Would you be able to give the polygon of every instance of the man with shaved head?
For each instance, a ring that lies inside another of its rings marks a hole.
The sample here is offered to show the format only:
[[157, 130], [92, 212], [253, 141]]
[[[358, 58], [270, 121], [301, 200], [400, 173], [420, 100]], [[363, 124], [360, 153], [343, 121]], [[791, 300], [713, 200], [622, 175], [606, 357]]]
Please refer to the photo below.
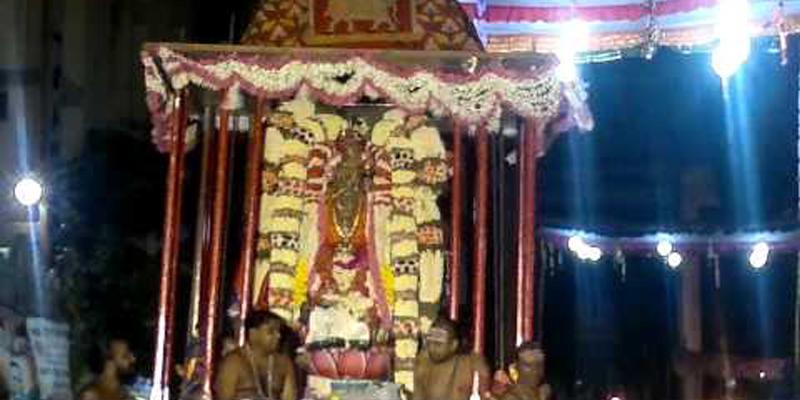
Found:
[[435, 321], [425, 337], [423, 347], [416, 361], [414, 377], [414, 398], [418, 400], [468, 400], [473, 391], [473, 385], [477, 384], [478, 393], [482, 394], [488, 391], [490, 380], [490, 371], [484, 359], [479, 355], [462, 351], [463, 342], [456, 324], [451, 320], [444, 318], [440, 318]]
[[545, 356], [539, 344], [535, 342], [526, 342], [519, 346], [516, 353], [516, 362], [512, 368], [512, 377], [514, 383], [507, 392], [500, 396], [499, 400], [548, 400], [551, 396], [551, 389], [544, 381], [544, 368]]

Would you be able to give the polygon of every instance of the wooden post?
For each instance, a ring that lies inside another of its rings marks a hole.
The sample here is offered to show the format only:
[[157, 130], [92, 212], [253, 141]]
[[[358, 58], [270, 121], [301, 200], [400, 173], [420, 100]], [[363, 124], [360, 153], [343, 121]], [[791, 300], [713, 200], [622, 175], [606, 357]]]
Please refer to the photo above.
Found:
[[518, 154], [519, 154], [518, 170], [519, 182], [519, 213], [518, 234], [516, 294], [516, 341], [518, 345], [527, 340], [531, 340], [534, 336], [535, 290], [534, 284], [535, 269], [535, 201], [536, 159], [538, 132], [537, 120], [526, 120], [520, 139]]
[[483, 354], [485, 345], [486, 289], [487, 267], [488, 234], [487, 219], [489, 206], [488, 202], [489, 188], [489, 133], [485, 127], [480, 127], [477, 132], [476, 140], [477, 178], [475, 193], [475, 204], [474, 263], [473, 297], [474, 301], [473, 320], [473, 351], [479, 354]]
[[172, 350], [174, 327], [174, 310], [176, 283], [181, 217], [181, 200], [184, 159], [186, 119], [186, 93], [182, 92], [175, 99], [171, 128], [171, 146], [170, 151], [165, 204], [165, 214], [163, 230], [159, 301], [153, 383], [153, 392], [150, 398], [154, 400], [168, 399], [172, 360]]
[[263, 98], [258, 98], [256, 108], [251, 125], [252, 129], [249, 140], [246, 179], [246, 190], [244, 202], [245, 225], [240, 262], [239, 286], [241, 290], [238, 337], [239, 346], [245, 345], [246, 335], [245, 321], [252, 302], [252, 282], [257, 246], [257, 238], [260, 208], [261, 175], [264, 145], [264, 135], [262, 122], [264, 117], [264, 107], [265, 103]]
[[217, 356], [214, 350], [217, 339], [218, 317], [220, 309], [220, 283], [222, 266], [225, 251], [224, 247], [225, 239], [227, 212], [228, 170], [230, 141], [229, 126], [230, 110], [220, 108], [219, 115], [219, 131], [218, 135], [214, 192], [212, 207], [211, 229], [207, 292], [207, 308], [204, 337], [205, 354], [204, 365], [205, 371], [203, 385], [204, 395], [212, 396], [212, 388]]
[[453, 154], [452, 165], [453, 171], [451, 201], [451, 230], [450, 234], [451, 238], [450, 258], [449, 301], [449, 318], [454, 321], [459, 319], [461, 273], [462, 240], [461, 239], [462, 230], [463, 180], [463, 149], [462, 145], [463, 127], [460, 123], [456, 122], [453, 126]]

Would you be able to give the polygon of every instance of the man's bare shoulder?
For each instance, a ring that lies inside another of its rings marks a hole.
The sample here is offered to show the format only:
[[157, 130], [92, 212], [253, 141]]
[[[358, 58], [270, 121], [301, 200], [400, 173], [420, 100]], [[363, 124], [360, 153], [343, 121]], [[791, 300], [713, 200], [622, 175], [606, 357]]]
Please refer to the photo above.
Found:
[[419, 353], [416, 357], [414, 361], [415, 363], [415, 368], [424, 368], [429, 366], [431, 362], [429, 357], [427, 351], [423, 349]]
[[274, 355], [277, 365], [282, 368], [287, 368], [294, 367], [294, 362], [291, 357], [287, 355], [282, 353], [279, 353]]
[[101, 400], [98, 392], [96, 389], [94, 384], [90, 384], [85, 387], [80, 391], [79, 396], [79, 400]]
[[237, 369], [242, 367], [246, 364], [247, 360], [242, 350], [243, 349], [237, 349], [230, 352], [224, 356], [221, 362], [221, 368], [232, 368]]

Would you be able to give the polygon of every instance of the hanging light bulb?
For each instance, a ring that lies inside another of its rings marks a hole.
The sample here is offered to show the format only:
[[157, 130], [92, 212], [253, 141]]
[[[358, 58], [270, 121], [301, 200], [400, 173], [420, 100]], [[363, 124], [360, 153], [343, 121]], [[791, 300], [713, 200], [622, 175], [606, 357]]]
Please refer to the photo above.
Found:
[[755, 269], [759, 269], [763, 268], [766, 264], [768, 260], [770, 252], [770, 246], [764, 242], [760, 242], [753, 246], [749, 256], [749, 262], [751, 266]]
[[722, 81], [727, 81], [749, 57], [751, 36], [750, 19], [750, 8], [747, 0], [720, 0], [718, 8], [717, 23], [715, 27], [715, 32], [719, 42], [712, 54], [712, 67]]
[[35, 179], [30, 177], [24, 177], [15, 184], [14, 191], [15, 197], [19, 203], [27, 207], [33, 206], [39, 203], [43, 196], [44, 190], [41, 183]]
[[657, 245], [656, 250], [659, 256], [663, 257], [667, 257], [672, 253], [673, 249], [673, 245], [670, 241], [666, 240], [660, 240]]
[[683, 262], [683, 258], [680, 253], [676, 252], [673, 252], [667, 256], [667, 263], [670, 268], [675, 269], [679, 267], [682, 263]]
[[571, 236], [568, 241], [568, 249], [576, 254], [580, 252], [580, 250], [584, 248], [587, 245], [581, 237], [576, 235], [577, 236]]
[[593, 262], [597, 262], [602, 258], [603, 254], [602, 250], [598, 247], [590, 246], [589, 245], [586, 251], [586, 255], [588, 260]]
[[575, 62], [576, 55], [587, 48], [589, 36], [589, 29], [588, 24], [579, 19], [573, 19], [564, 23], [561, 27], [559, 46], [556, 53], [559, 61], [559, 65], [556, 71], [558, 78], [563, 82], [573, 82], [577, 80], [578, 74]]

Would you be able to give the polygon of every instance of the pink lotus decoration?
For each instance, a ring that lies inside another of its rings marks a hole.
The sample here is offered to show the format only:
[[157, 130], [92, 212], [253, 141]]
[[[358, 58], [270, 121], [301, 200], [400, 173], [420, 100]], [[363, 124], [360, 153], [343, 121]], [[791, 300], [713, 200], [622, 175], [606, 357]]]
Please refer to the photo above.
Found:
[[350, 348], [329, 348], [310, 351], [311, 369], [312, 374], [332, 379], [383, 380], [388, 376], [391, 368], [391, 356], [388, 350], [376, 348], [365, 350]]

